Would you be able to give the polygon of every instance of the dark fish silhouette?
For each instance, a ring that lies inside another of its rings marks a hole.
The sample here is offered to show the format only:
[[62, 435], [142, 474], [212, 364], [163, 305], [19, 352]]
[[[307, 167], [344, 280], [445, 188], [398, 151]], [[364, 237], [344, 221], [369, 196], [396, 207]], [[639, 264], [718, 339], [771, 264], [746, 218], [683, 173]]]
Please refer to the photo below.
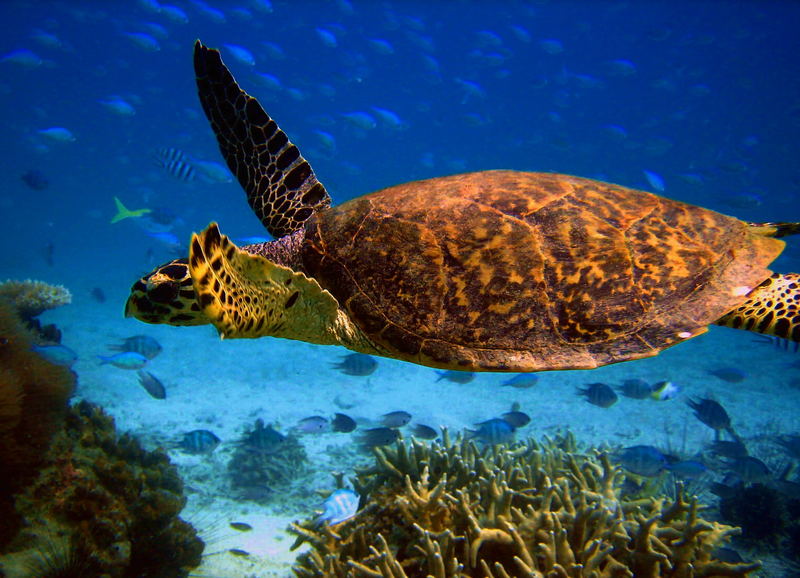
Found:
[[429, 426], [422, 424], [417, 423], [413, 425], [411, 429], [413, 436], [417, 438], [422, 439], [431, 440], [437, 437], [438, 433], [435, 429]]
[[652, 389], [649, 383], [641, 379], [635, 378], [626, 380], [617, 389], [623, 396], [635, 399], [648, 399], [651, 395]]
[[378, 363], [373, 357], [367, 354], [358, 353], [354, 353], [343, 356], [340, 361], [331, 365], [334, 368], [347, 375], [356, 376], [366, 376], [370, 375], [376, 370]]
[[409, 423], [412, 417], [410, 413], [400, 410], [384, 414], [381, 418], [381, 422], [385, 427], [394, 428], [399, 428]]
[[359, 444], [366, 448], [369, 448], [388, 445], [393, 443], [400, 438], [400, 433], [395, 429], [384, 427], [365, 429], [361, 433], [357, 438]]
[[137, 373], [140, 384], [151, 397], [161, 400], [166, 399], [166, 390], [164, 385], [151, 373], [141, 369]]
[[535, 373], [521, 373], [501, 383], [500, 385], [523, 389], [535, 386], [539, 378]]
[[106, 296], [103, 290], [99, 287], [94, 287], [90, 293], [91, 297], [98, 303], [106, 303]]
[[708, 373], [724, 381], [731, 383], [738, 383], [746, 379], [747, 375], [743, 370], [733, 367], [720, 367], [708, 371]]
[[577, 394], [583, 396], [590, 403], [599, 407], [608, 408], [615, 404], [618, 400], [618, 397], [611, 387], [603, 383], [592, 383], [583, 388], [579, 388]]
[[335, 413], [331, 424], [333, 432], [348, 433], [354, 431], [357, 426], [356, 422], [350, 417], [341, 413]]
[[452, 383], [461, 384], [466, 384], [472, 382], [475, 377], [475, 372], [464, 371], [448, 370], [446, 371], [437, 371], [438, 377], [436, 380], [437, 383], [443, 379]]
[[54, 266], [54, 257], [55, 247], [52, 242], [48, 242], [43, 249], [43, 256], [46, 263], [50, 267]]
[[255, 429], [244, 435], [240, 443], [246, 450], [255, 453], [268, 455], [275, 453], [285, 440], [286, 436], [277, 431], [270, 425], [265, 426], [263, 420], [258, 419], [255, 425]]
[[702, 398], [698, 400], [687, 399], [687, 404], [694, 412], [695, 417], [709, 427], [715, 430], [715, 437], [718, 441], [722, 431], [726, 431], [736, 440], [740, 439], [732, 428], [730, 418], [725, 409], [719, 403], [714, 400], [706, 398]]
[[200, 429], [191, 431], [183, 434], [182, 439], [175, 445], [187, 453], [196, 454], [211, 453], [218, 445], [221, 441], [212, 431]]
[[507, 422], [515, 428], [521, 428], [530, 423], [531, 419], [526, 413], [516, 410], [515, 410], [502, 414], [501, 418]]
[[139, 354], [150, 360], [157, 356], [162, 350], [162, 346], [153, 338], [146, 335], [136, 335], [125, 339], [119, 344], [107, 346], [113, 351], [126, 352], [134, 352]]
[[466, 430], [467, 439], [475, 439], [486, 445], [493, 445], [511, 442], [514, 439], [515, 427], [506, 420], [498, 418], [493, 418], [483, 422], [477, 423], [478, 429], [474, 430]]
[[49, 181], [45, 175], [40, 171], [33, 169], [27, 171], [21, 175], [21, 179], [31, 190], [41, 191], [47, 189], [49, 186]]

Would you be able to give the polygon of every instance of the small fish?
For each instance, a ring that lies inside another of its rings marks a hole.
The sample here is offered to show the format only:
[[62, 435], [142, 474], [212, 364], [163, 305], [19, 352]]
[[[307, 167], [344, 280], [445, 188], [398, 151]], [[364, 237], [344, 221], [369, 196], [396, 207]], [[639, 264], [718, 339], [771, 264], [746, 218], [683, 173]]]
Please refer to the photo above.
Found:
[[315, 415], [301, 419], [295, 427], [296, 430], [305, 433], [320, 433], [326, 431], [329, 426], [328, 420], [324, 417]]
[[652, 392], [650, 384], [644, 380], [636, 378], [625, 380], [618, 390], [623, 396], [635, 399], [646, 399], [650, 397]]
[[370, 130], [376, 128], [377, 122], [373, 116], [368, 113], [361, 111], [354, 111], [356, 112], [342, 113], [341, 116], [352, 125], [363, 130]]
[[108, 348], [113, 351], [126, 352], [135, 352], [141, 354], [149, 360], [153, 359], [162, 351], [162, 347], [158, 341], [151, 337], [146, 335], [136, 335], [124, 339], [121, 343], [109, 345]]
[[49, 181], [45, 175], [40, 171], [33, 169], [31, 169], [22, 174], [20, 178], [31, 190], [41, 191], [47, 189], [49, 186]]
[[98, 303], [105, 303], [107, 299], [105, 294], [101, 287], [94, 287], [90, 292], [90, 296]]
[[475, 424], [479, 428], [476, 430], [466, 430], [467, 439], [476, 439], [480, 442], [487, 445], [493, 445], [505, 443], [513, 441], [516, 428], [508, 422], [499, 418], [493, 418], [489, 420]]
[[176, 445], [177, 447], [190, 454], [202, 454], [211, 453], [219, 444], [221, 440], [211, 431], [202, 429], [198, 429], [185, 433]]
[[386, 427], [393, 428], [399, 428], [409, 423], [412, 417], [410, 413], [400, 410], [395, 411], [384, 414], [381, 419], [381, 423]]
[[177, 23], [185, 24], [189, 22], [188, 15], [180, 8], [173, 5], [159, 4], [159, 14], [160, 14]]
[[360, 435], [357, 438], [358, 443], [364, 447], [369, 448], [388, 445], [393, 443], [399, 439], [400, 433], [395, 429], [384, 427], [379, 427], [362, 430]]
[[114, 200], [117, 212], [110, 221], [111, 225], [127, 218], [137, 218], [148, 213], [152, 212], [150, 208], [146, 208], [131, 210], [125, 207], [118, 197], [114, 196]]
[[275, 453], [286, 439], [286, 436], [277, 431], [270, 425], [265, 426], [263, 420], [258, 419], [255, 425], [255, 429], [244, 436], [240, 444], [247, 450], [255, 453], [267, 455]]
[[335, 48], [338, 43], [335, 35], [330, 31], [326, 29], [322, 28], [315, 28], [318, 38], [320, 39], [324, 46], [331, 48]]
[[633, 474], [648, 477], [656, 476], [667, 467], [667, 459], [665, 455], [655, 447], [648, 445], [638, 445], [624, 448], [612, 455], [612, 458], [622, 466], [626, 470]]
[[556, 39], [545, 39], [540, 41], [539, 40], [539, 45], [542, 50], [548, 54], [553, 55], [560, 54], [564, 52], [564, 47], [562, 42]]
[[508, 386], [521, 389], [525, 389], [530, 388], [536, 385], [539, 379], [538, 375], [531, 373], [521, 373], [499, 384], [502, 386]]
[[451, 370], [439, 371], [436, 372], [439, 377], [436, 380], [437, 383], [443, 379], [452, 383], [461, 384], [466, 384], [472, 382], [475, 378], [476, 374], [474, 372]]
[[719, 403], [714, 400], [705, 398], [702, 398], [698, 400], [690, 399], [686, 401], [687, 405], [694, 411], [694, 416], [704, 424], [713, 429], [718, 433], [722, 430], [731, 430], [731, 424], [730, 418], [726, 411]]
[[678, 478], [684, 480], [698, 480], [703, 478], [708, 471], [708, 468], [701, 462], [697, 460], [684, 460], [672, 463], [671, 463], [665, 468]]
[[376, 370], [378, 363], [373, 357], [367, 354], [355, 353], [342, 356], [340, 362], [332, 364], [331, 367], [337, 369], [346, 375], [357, 376], [369, 376]]
[[708, 446], [711, 452], [719, 456], [729, 458], [738, 458], [748, 456], [748, 451], [744, 443], [737, 441], [715, 440]]
[[248, 66], [255, 66], [256, 63], [255, 58], [249, 50], [241, 46], [233, 44], [223, 44], [222, 46], [232, 55], [234, 59]]
[[48, 242], [45, 246], [43, 250], [43, 254], [45, 261], [48, 265], [48, 266], [53, 267], [55, 263], [54, 261], [55, 249], [55, 244], [52, 242]]
[[737, 458], [725, 464], [727, 469], [738, 476], [744, 483], [752, 483], [763, 482], [770, 476], [771, 471], [765, 463], [757, 458], [749, 456]]
[[244, 550], [240, 549], [233, 548], [228, 550], [229, 553], [235, 556], [240, 557], [249, 557], [250, 553]]
[[99, 99], [97, 102], [109, 111], [120, 116], [133, 116], [136, 112], [135, 108], [127, 101], [119, 97], [112, 97], [108, 99]]
[[618, 401], [618, 397], [611, 387], [603, 383], [593, 383], [582, 389], [579, 387], [577, 394], [583, 396], [590, 403], [599, 407], [608, 408], [612, 406]]
[[733, 367], [719, 367], [706, 372], [720, 379], [729, 383], [738, 383], [743, 381], [748, 375], [741, 369]]
[[525, 426], [530, 423], [531, 419], [526, 413], [517, 410], [513, 410], [502, 414], [501, 418], [517, 429]]
[[52, 127], [50, 128], [38, 130], [37, 133], [55, 142], [72, 142], [76, 141], [76, 137], [74, 135], [69, 129], [62, 127]]
[[187, 183], [196, 180], [197, 174], [193, 164], [185, 153], [178, 149], [169, 147], [157, 149], [155, 153], [155, 163], [162, 168], [171, 176], [176, 179]]
[[355, 516], [359, 505], [359, 496], [352, 490], [345, 488], [340, 488], [331, 493], [329, 497], [323, 502], [323, 513], [316, 518], [314, 523], [319, 526], [325, 522], [330, 526], [338, 524]]
[[669, 381], [663, 381], [655, 384], [652, 387], [650, 398], [657, 401], [666, 401], [675, 398], [681, 390], [681, 388]]
[[135, 370], [141, 369], [147, 364], [148, 360], [146, 357], [139, 353], [131, 351], [127, 351], [108, 356], [97, 355], [97, 356], [101, 361], [101, 365], [110, 364], [120, 369]]
[[334, 417], [331, 421], [331, 427], [334, 432], [347, 433], [354, 431], [357, 426], [356, 422], [350, 417], [341, 413], [335, 413]]
[[438, 433], [435, 429], [429, 426], [422, 424], [417, 423], [412, 426], [411, 431], [413, 436], [420, 439], [432, 440], [437, 437]]
[[660, 175], [654, 172], [647, 170], [642, 170], [643, 173], [650, 187], [656, 191], [660, 192], [664, 192], [666, 187], [664, 180]]
[[49, 345], [43, 346], [33, 345], [31, 349], [45, 359], [54, 364], [67, 367], [71, 367], [78, 359], [77, 353], [68, 347], [60, 344], [55, 345]]
[[140, 384], [151, 397], [161, 400], [166, 399], [166, 390], [164, 385], [151, 373], [140, 369], [137, 373]]
[[0, 62], [6, 62], [28, 68], [35, 68], [43, 64], [44, 60], [31, 50], [25, 49], [20, 49], [7, 53], [0, 58]]
[[210, 161], [194, 160], [193, 165], [198, 176], [204, 181], [212, 183], [229, 183], [233, 181], [233, 176], [229, 169], [218, 162]]
[[254, 528], [249, 524], [241, 522], [231, 522], [229, 525], [231, 528], [241, 532], [251, 531]]

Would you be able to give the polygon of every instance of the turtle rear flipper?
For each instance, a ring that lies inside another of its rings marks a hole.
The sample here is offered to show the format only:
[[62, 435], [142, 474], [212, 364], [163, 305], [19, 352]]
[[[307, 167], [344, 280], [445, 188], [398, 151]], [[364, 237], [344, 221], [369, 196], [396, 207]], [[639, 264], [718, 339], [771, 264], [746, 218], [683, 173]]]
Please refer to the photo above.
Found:
[[775, 273], [748, 294], [748, 300], [721, 318], [716, 324], [739, 329], [743, 329], [787, 339], [796, 342], [800, 342], [800, 274], [791, 273], [785, 274]]
[[194, 65], [199, 97], [204, 111], [216, 135], [221, 152], [231, 170], [246, 193], [250, 206], [265, 227], [274, 237], [279, 238], [298, 230], [311, 215], [331, 204], [329, 195], [297, 148], [263, 109], [257, 100], [242, 90], [222, 60], [218, 50], [206, 48], [198, 39], [194, 49]]
[[280, 337], [321, 344], [337, 344], [368, 353], [376, 352], [358, 328], [354, 326], [340, 309], [337, 300], [315, 280], [257, 254], [249, 253], [239, 248], [220, 232], [216, 223], [212, 223], [203, 232], [193, 235], [190, 246], [189, 265], [199, 306], [203, 313], [217, 328], [222, 338], [256, 338], [264, 336]]

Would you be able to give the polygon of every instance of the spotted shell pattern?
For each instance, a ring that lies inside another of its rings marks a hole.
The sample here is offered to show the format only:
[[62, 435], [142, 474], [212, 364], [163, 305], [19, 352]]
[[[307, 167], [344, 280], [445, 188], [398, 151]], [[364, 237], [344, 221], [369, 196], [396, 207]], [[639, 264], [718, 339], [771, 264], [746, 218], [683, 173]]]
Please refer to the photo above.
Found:
[[781, 252], [783, 242], [752, 233], [744, 222], [715, 212], [624, 187], [566, 175], [504, 171], [487, 171], [409, 183], [382, 190], [316, 214], [307, 222], [303, 258], [306, 272], [326, 288], [372, 341], [398, 358], [439, 367], [524, 371], [591, 367], [654, 355], [669, 346], [705, 331], [706, 327], [746, 299], [740, 288], [754, 288], [770, 275], [767, 265]]

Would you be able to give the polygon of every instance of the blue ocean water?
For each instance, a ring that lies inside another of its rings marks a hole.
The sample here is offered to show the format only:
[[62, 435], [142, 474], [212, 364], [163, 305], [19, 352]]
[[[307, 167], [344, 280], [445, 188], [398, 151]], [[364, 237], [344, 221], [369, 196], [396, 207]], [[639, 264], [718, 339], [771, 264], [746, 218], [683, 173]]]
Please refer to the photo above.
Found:
[[[652, 191], [752, 221], [800, 220], [800, 56], [800, 2], [429, 1], [225, 1], [181, 0], [21, 2], [0, 2], [0, 174], [4, 174], [0, 213], [5, 248], [0, 255], [0, 278], [34, 278], [67, 285], [75, 295], [75, 311], [103, 311], [97, 326], [120, 324], [123, 304], [133, 281], [156, 265], [184, 253], [189, 234], [216, 220], [231, 237], [266, 236], [237, 183], [225, 175], [216, 142], [198, 102], [191, 62], [194, 39], [217, 48], [243, 88], [256, 97], [307, 158], [336, 203], [400, 182], [462, 172], [497, 168], [570, 173]], [[669, 353], [660, 368], [695, 362], [703, 367], [719, 354], [723, 365], [736, 364], [736, 348], [753, 349], [751, 336], [713, 330], [716, 341]], [[780, 419], [789, 424], [798, 414], [797, 358], [765, 347], [763, 357], [774, 356], [783, 389], [765, 390], [761, 396], [789, 396]], [[134, 218], [112, 224], [115, 195], [129, 208], [150, 208], [165, 216], [164, 231], [145, 230]], [[175, 151], [199, 173], [187, 182], [157, 162]], [[800, 243], [791, 238], [775, 270], [800, 271]], [[770, 414], [752, 409], [738, 418], [767, 422]], [[171, 247], [175, 241], [147, 234], [170, 232], [183, 247]], [[131, 334], [150, 329], [129, 321], [125, 328]], [[97, 304], [90, 293], [100, 287], [107, 300]], [[199, 333], [190, 330], [176, 339], [190, 340]], [[160, 339], [175, 334], [158, 327]], [[601, 432], [596, 441], [615, 441]], [[758, 375], [758, 367], [741, 368]]]

